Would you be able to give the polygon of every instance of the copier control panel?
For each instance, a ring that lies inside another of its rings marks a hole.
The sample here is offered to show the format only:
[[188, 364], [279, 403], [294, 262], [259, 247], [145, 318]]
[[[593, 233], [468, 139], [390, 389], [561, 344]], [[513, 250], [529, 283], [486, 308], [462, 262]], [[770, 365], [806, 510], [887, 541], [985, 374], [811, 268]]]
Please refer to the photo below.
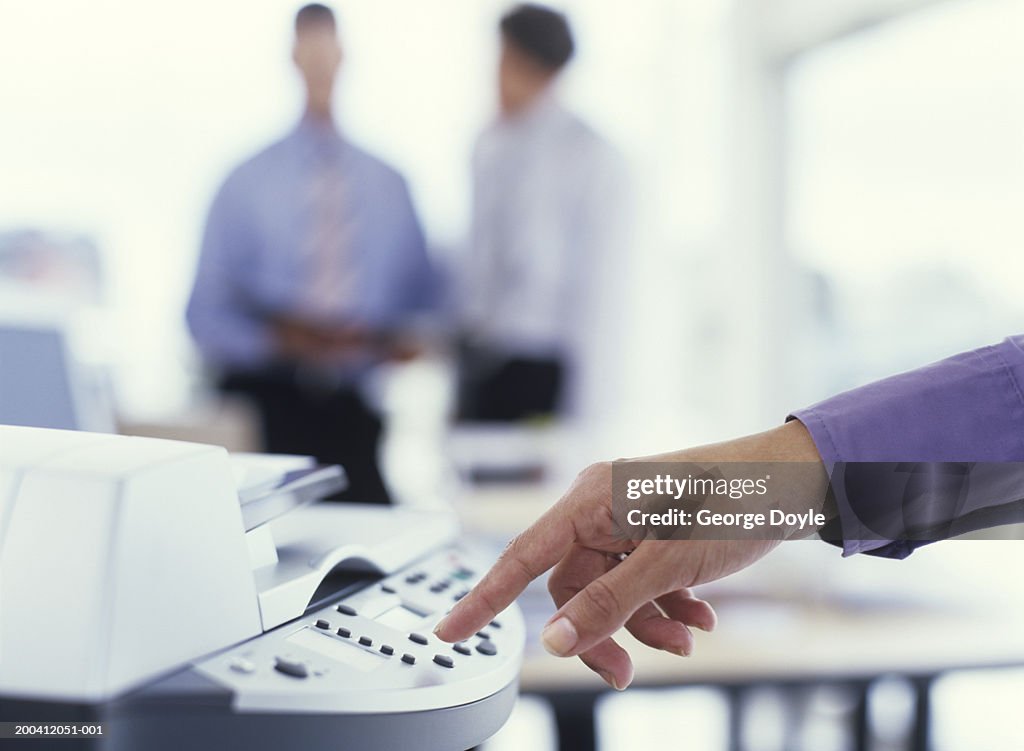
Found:
[[403, 571], [357, 588], [354, 593], [341, 597], [259, 637], [197, 663], [194, 670], [231, 690], [240, 711], [388, 712], [398, 705], [407, 711], [421, 711], [471, 702], [479, 697], [479, 686], [486, 682], [501, 685], [515, 680], [522, 654], [524, 631], [521, 615], [515, 608], [505, 612], [467, 641], [450, 645], [433, 636], [433, 628], [480, 577], [483, 564], [456, 549], [448, 549], [427, 557]]

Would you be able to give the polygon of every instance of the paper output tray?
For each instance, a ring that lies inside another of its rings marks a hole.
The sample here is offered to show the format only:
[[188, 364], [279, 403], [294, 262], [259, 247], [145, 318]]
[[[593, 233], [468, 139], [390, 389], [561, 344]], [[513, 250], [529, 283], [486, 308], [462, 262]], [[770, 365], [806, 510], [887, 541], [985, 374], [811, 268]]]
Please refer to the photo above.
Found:
[[244, 525], [247, 532], [301, 506], [306, 505], [347, 488], [347, 478], [342, 468], [336, 466], [316, 466], [288, 471], [264, 483], [240, 489], [238, 493]]
[[302, 615], [322, 582], [336, 568], [386, 575], [398, 570], [455, 540], [458, 529], [456, 516], [370, 505], [340, 503], [321, 503], [294, 510], [249, 533], [253, 535], [270, 534], [276, 547], [276, 561], [255, 569], [254, 573], [264, 631]]

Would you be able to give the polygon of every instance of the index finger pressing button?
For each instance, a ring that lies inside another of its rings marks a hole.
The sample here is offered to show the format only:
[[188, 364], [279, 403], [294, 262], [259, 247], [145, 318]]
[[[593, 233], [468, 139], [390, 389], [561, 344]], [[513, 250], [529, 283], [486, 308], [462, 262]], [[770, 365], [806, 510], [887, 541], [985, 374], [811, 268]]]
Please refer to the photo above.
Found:
[[575, 532], [562, 504], [556, 504], [532, 526], [512, 541], [491, 569], [468, 595], [459, 601], [446, 618], [439, 623], [435, 631], [439, 638], [451, 642], [466, 639], [491, 621], [523, 591], [530, 582], [557, 563], [573, 543]]

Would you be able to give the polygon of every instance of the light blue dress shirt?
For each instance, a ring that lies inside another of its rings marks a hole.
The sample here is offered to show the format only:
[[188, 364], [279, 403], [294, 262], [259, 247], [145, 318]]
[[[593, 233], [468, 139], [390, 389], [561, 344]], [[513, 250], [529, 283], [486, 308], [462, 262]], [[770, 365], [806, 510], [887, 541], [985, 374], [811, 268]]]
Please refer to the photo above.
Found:
[[511, 355], [580, 359], [599, 326], [594, 320], [605, 309], [600, 298], [622, 279], [612, 269], [625, 244], [627, 172], [623, 158], [613, 146], [547, 92], [524, 113], [500, 118], [483, 132], [476, 145], [473, 160], [474, 191], [471, 242], [463, 266], [461, 306], [466, 329], [478, 340]]
[[[187, 312], [187, 322], [204, 357], [214, 365], [229, 369], [257, 369], [274, 363], [274, 344], [268, 322], [274, 316], [287, 316], [325, 324], [353, 324], [387, 332], [403, 328], [434, 305], [436, 283], [405, 179], [396, 170], [342, 138], [331, 124], [306, 118], [290, 133], [232, 171], [216, 195], [207, 220], [196, 278]], [[307, 250], [315, 225], [308, 186], [325, 166], [335, 166], [343, 177], [346, 190], [338, 210], [344, 214], [345, 237], [339, 240], [339, 250], [358, 281], [330, 312], [310, 305], [309, 290], [316, 263]]]

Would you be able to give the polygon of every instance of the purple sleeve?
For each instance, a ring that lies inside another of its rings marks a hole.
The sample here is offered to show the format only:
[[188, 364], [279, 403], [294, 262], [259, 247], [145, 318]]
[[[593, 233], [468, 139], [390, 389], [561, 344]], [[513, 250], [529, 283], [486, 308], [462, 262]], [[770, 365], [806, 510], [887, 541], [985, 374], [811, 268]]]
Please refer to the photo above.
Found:
[[202, 246], [193, 289], [187, 306], [186, 319], [197, 345], [207, 360], [218, 365], [242, 367], [263, 364], [273, 356], [273, 341], [266, 322], [246, 305], [244, 291], [239, 284], [239, 277], [246, 265], [252, 249], [252, 241], [246, 230], [249, 223], [240, 209], [240, 186], [230, 177], [216, 197], [211, 207], [203, 235]]
[[[806, 426], [829, 472], [841, 462], [1024, 462], [1024, 336], [1018, 336], [846, 392], [791, 414]], [[836, 493], [845, 555], [864, 552], [903, 558], [922, 542], [848, 539], [846, 530], [856, 529], [860, 509], [878, 499], [849, 497]]]

